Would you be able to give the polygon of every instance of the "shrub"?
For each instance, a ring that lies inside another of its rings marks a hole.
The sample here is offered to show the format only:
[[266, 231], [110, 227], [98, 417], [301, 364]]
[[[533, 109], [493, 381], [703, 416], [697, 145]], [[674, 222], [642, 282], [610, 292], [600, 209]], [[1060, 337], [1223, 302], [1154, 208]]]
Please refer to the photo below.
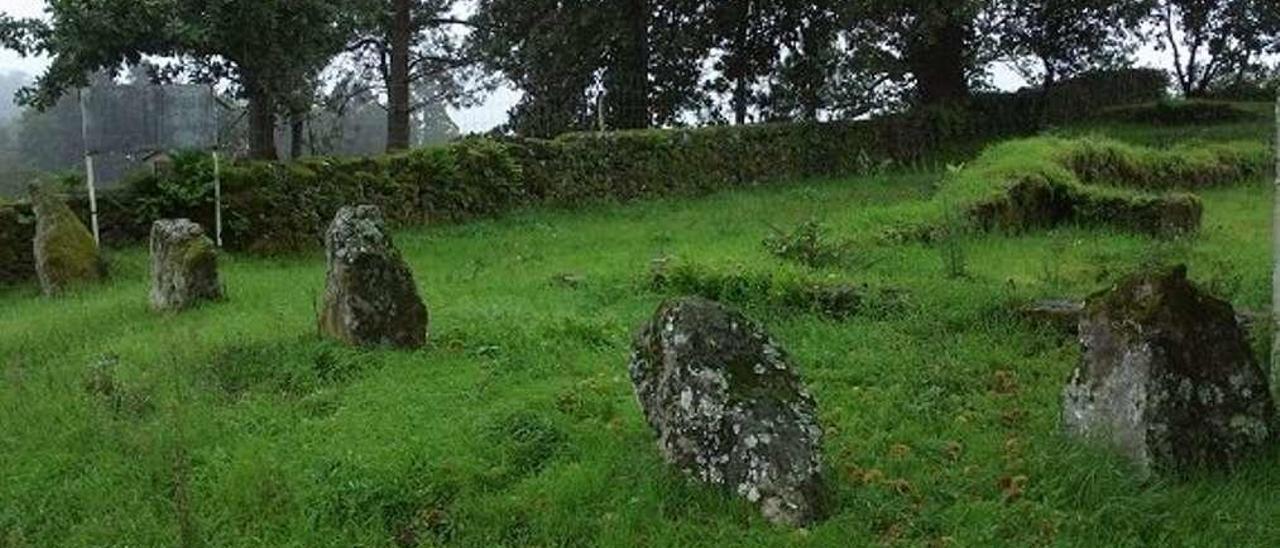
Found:
[[809, 220], [789, 232], [775, 227], [771, 227], [772, 232], [763, 242], [764, 247], [772, 254], [780, 258], [796, 262], [803, 265], [818, 268], [840, 264], [849, 257], [850, 243], [837, 241], [831, 236], [828, 227], [815, 220]]
[[1166, 99], [1171, 82], [1167, 73], [1161, 69], [1139, 68], [1133, 69], [1098, 70], [1085, 72], [1050, 88], [1046, 94], [1044, 117], [1048, 123], [1058, 124], [1092, 114], [1108, 107], [1155, 102]]
[[684, 262], [667, 260], [659, 262], [650, 277], [650, 287], [656, 291], [680, 295], [694, 295], [717, 301], [745, 306], [772, 306], [795, 311], [817, 313], [832, 319], [844, 320], [870, 308], [885, 309], [894, 307], [899, 301], [897, 294], [891, 291], [882, 291], [875, 294], [868, 287], [827, 280], [814, 280], [781, 273], [747, 271], [739, 267], [721, 270]]
[[1274, 71], [1268, 73], [1264, 72], [1247, 76], [1227, 82], [1220, 82], [1213, 85], [1208, 91], [1200, 96], [1204, 99], [1227, 101], [1273, 102], [1280, 87], [1280, 72]]
[[1059, 125], [1090, 116], [1110, 107], [1148, 103], [1166, 99], [1169, 85], [1168, 75], [1164, 71], [1153, 69], [1125, 69], [1087, 72], [1047, 88], [1030, 88], [1011, 93], [986, 93], [974, 95], [970, 109], [979, 117], [996, 126], [1009, 127]]
[[1233, 123], [1256, 118], [1254, 114], [1227, 103], [1194, 100], [1192, 101], [1163, 101], [1147, 104], [1110, 108], [1101, 112], [1100, 118], [1104, 120], [1135, 124], [1166, 126], [1179, 126]]

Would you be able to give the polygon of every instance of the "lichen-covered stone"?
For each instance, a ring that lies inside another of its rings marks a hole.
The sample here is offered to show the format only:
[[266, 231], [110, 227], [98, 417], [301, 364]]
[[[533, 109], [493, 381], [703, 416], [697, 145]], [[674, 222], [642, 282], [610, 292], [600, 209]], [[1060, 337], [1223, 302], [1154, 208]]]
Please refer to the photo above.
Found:
[[92, 235], [61, 198], [48, 189], [34, 184], [31, 189], [31, 204], [36, 220], [36, 229], [33, 241], [33, 250], [37, 275], [43, 291], [47, 295], [57, 294], [73, 285], [103, 281], [107, 275], [106, 263], [102, 260]]
[[385, 228], [381, 211], [375, 206], [343, 207], [335, 217], [326, 235], [328, 267], [327, 284], [319, 320], [319, 329], [328, 336], [357, 346], [375, 346], [388, 345], [403, 348], [416, 348], [426, 344], [428, 312], [419, 294], [410, 269], [397, 250]]
[[1090, 298], [1078, 327], [1083, 356], [1064, 393], [1063, 425], [1070, 435], [1104, 442], [1147, 471], [1183, 471], [1191, 468], [1228, 466], [1273, 437], [1273, 403], [1265, 376], [1257, 364], [1231, 306], [1198, 290], [1186, 278], [1185, 266], [1128, 277], [1111, 290]]
[[822, 433], [817, 420], [816, 406], [783, 349], [757, 324], [735, 311], [701, 297], [670, 300], [659, 308], [651, 322], [636, 334], [629, 370], [637, 396], [648, 422], [658, 435], [658, 445], [665, 459], [696, 479], [737, 494], [758, 505], [770, 522], [798, 526], [812, 522], [818, 514], [821, 489], [820, 445]]
[[213, 243], [198, 224], [186, 219], [156, 221], [152, 227], [150, 240], [152, 285], [150, 295], [151, 308], [158, 311], [179, 311], [204, 301], [214, 301], [223, 299], [223, 289], [219, 280], [217, 251]]

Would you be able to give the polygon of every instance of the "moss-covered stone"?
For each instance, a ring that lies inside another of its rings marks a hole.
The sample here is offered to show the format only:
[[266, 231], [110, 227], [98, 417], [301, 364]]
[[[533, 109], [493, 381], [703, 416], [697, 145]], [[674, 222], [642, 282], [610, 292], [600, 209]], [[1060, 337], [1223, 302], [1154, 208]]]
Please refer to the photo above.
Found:
[[106, 262], [101, 257], [92, 235], [61, 198], [50, 189], [35, 184], [31, 190], [31, 203], [36, 219], [36, 230], [33, 242], [33, 250], [38, 278], [45, 294], [53, 295], [79, 284], [99, 282], [107, 278]]
[[764, 516], [775, 524], [804, 525], [816, 519], [821, 505], [820, 448], [822, 431], [818, 425], [816, 404], [803, 385], [787, 354], [761, 327], [738, 312], [703, 298], [678, 298], [662, 304], [651, 321], [636, 334], [629, 371], [646, 418], [657, 434], [659, 447], [666, 459], [689, 475], [758, 504]]
[[388, 345], [403, 348], [416, 348], [425, 345], [429, 318], [427, 308], [419, 295], [411, 270], [394, 245], [386, 229], [381, 211], [375, 206], [342, 207], [335, 217], [326, 237], [328, 270], [324, 300], [318, 321], [320, 331], [326, 335], [353, 345], [368, 346]]
[[156, 221], [153, 225], [151, 237], [151, 263], [152, 285], [150, 296], [152, 310], [174, 312], [189, 308], [201, 302], [221, 300], [224, 296], [217, 269], [218, 257], [216, 248], [199, 225], [185, 219]]
[[1068, 433], [1083, 438], [1101, 441], [1149, 471], [1179, 471], [1200, 467], [1226, 467], [1273, 439], [1274, 406], [1267, 380], [1257, 363], [1230, 304], [1203, 293], [1187, 280], [1185, 266], [1130, 276], [1110, 290], [1090, 298], [1079, 326], [1083, 357], [1064, 393], [1063, 421]]

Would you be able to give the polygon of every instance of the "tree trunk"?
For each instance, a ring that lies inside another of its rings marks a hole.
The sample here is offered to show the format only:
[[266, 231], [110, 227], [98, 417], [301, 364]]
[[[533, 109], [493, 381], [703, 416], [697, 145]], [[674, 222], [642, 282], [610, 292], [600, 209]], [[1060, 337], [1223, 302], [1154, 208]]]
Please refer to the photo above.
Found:
[[749, 103], [749, 90], [747, 78], [744, 76], [740, 76], [735, 83], [735, 89], [733, 97], [733, 106], [734, 110], [735, 124], [742, 125], [746, 123], [747, 119]]
[[388, 110], [387, 137], [386, 150], [392, 152], [409, 148], [411, 138], [410, 121], [410, 86], [409, 61], [412, 32], [411, 0], [393, 0], [393, 18], [390, 36], [390, 60], [387, 78]]
[[249, 156], [253, 159], [274, 161], [278, 159], [275, 144], [275, 106], [273, 98], [268, 90], [255, 84], [250, 80], [247, 86], [248, 94]]
[[306, 112], [299, 110], [294, 110], [290, 115], [290, 158], [294, 160], [301, 158], [304, 154], [305, 128]]
[[650, 13], [648, 0], [627, 0], [623, 13], [625, 30], [620, 37], [616, 49], [616, 69], [618, 73], [615, 82], [617, 89], [611, 90], [610, 96], [614, 99], [610, 109], [613, 113], [611, 127], [618, 129], [642, 129], [650, 126], [649, 92], [649, 25]]
[[963, 22], [950, 20], [939, 26], [935, 27], [910, 48], [907, 61], [916, 81], [918, 98], [921, 104], [936, 105], [965, 101], [969, 95], [966, 71], [967, 61], [966, 57], [968, 30]]
[[730, 62], [729, 73], [734, 82], [734, 88], [732, 98], [735, 124], [742, 125], [746, 123], [750, 97], [750, 81], [752, 58], [750, 44], [748, 44], [751, 20], [751, 3], [747, 2], [741, 2], [743, 8], [736, 25], [733, 45], [736, 50], [730, 54]]

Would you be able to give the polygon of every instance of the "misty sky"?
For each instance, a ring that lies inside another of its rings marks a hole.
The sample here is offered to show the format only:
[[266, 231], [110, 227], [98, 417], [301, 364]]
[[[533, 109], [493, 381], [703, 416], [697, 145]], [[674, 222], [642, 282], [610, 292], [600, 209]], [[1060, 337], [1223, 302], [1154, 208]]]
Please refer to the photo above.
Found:
[[[450, 110], [450, 115], [464, 132], [475, 132], [486, 131], [504, 122], [506, 118], [506, 112], [519, 98], [518, 92], [510, 89], [500, 89], [489, 96], [483, 104], [474, 108]], [[0, 73], [18, 70], [33, 76], [42, 72], [48, 63], [48, 59], [32, 58], [25, 59], [8, 50], [0, 49]], [[43, 17], [44, 0], [0, 0], [0, 11], [16, 17]], [[1024, 85], [1024, 81], [1006, 67], [997, 66], [992, 68], [994, 84], [1001, 89], [1014, 90]], [[1168, 56], [1158, 52], [1149, 46], [1137, 55], [1138, 65], [1171, 68]], [[7, 97], [0, 100], [12, 100]]]

